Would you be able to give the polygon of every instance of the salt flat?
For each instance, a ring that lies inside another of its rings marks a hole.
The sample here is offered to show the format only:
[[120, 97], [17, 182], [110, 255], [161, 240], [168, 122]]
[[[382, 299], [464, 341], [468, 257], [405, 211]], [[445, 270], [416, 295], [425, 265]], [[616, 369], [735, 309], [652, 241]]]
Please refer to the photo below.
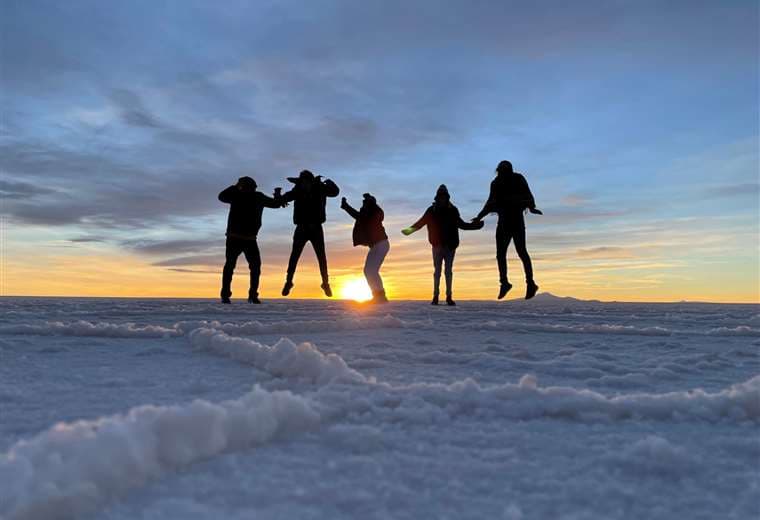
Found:
[[531, 302], [461, 302], [456, 308], [433, 308], [425, 302], [396, 302], [375, 308], [335, 301], [269, 301], [258, 307], [239, 302], [227, 307], [207, 300], [0, 298], [0, 515], [4, 518], [170, 519], [175, 518], [602, 518], [757, 518], [760, 513], [760, 315], [759, 305], [598, 303], [540, 295]]

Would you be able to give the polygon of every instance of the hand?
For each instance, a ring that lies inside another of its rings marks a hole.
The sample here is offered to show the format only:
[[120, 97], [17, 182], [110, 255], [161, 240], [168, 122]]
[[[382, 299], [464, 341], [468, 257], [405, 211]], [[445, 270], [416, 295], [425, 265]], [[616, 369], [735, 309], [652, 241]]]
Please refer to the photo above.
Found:
[[401, 230], [402, 234], [406, 235], [404, 236], [408, 236], [410, 235], [416, 231], [416, 229], [412, 227], [408, 227]]
[[540, 210], [536, 208], [529, 208], [530, 213], [539, 215], [543, 215], [543, 212]]
[[473, 223], [482, 223], [482, 218], [475, 216], [477, 217], [472, 218], [471, 221]]
[[479, 229], [478, 230], [483, 228], [485, 224], [484, 223], [482, 220], [474, 219], [473, 218], [472, 223], [476, 225], [475, 228], [475, 229]]
[[341, 206], [339, 206], [343, 209], [345, 209], [348, 205], [346, 197], [342, 197], [341, 202]]

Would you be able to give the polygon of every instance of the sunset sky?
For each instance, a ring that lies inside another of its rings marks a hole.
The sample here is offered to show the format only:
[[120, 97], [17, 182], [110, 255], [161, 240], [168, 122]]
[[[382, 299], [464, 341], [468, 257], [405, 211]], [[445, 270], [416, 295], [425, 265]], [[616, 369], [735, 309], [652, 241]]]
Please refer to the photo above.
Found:
[[[248, 174], [268, 193], [304, 167], [334, 180], [357, 207], [364, 192], [372, 192], [385, 211], [391, 251], [382, 272], [391, 298], [429, 298], [431, 291], [431, 253], [424, 231], [405, 238], [399, 231], [422, 215], [440, 183], [446, 183], [464, 218], [469, 219], [482, 207], [498, 161], [508, 159], [527, 177], [544, 216], [527, 215], [528, 241], [541, 291], [587, 299], [654, 301], [693, 300], [759, 302], [758, 1], [601, 1], [597, 2], [417, 1], [131, 1], [127, 2], [6, 0], [0, 6], [0, 187], [2, 222], [0, 295], [218, 297], [227, 206], [217, 201], [218, 192]], [[494, 245], [495, 215], [481, 231], [463, 232], [455, 266], [455, 298], [494, 299], [499, 288]], [[266, 210], [259, 240], [263, 258], [262, 297], [276, 297], [282, 285], [293, 228], [292, 209]], [[340, 198], [328, 202], [328, 255], [334, 288], [360, 275], [366, 249], [351, 247], [351, 218], [339, 209]], [[314, 256], [308, 245], [296, 276], [293, 297], [321, 296]], [[510, 248], [510, 271], [516, 298], [524, 293], [522, 267]], [[233, 297], [246, 297], [247, 267], [240, 257]]]

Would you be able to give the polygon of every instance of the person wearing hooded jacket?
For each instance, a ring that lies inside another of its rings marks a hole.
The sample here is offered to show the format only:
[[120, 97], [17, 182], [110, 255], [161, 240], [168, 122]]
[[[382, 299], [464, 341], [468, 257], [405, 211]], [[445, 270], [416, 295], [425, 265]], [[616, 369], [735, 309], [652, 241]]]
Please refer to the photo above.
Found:
[[525, 299], [530, 299], [537, 293], [539, 286], [534, 282], [532, 263], [527, 250], [524, 214], [526, 209], [535, 214], [542, 215], [541, 211], [537, 209], [533, 195], [524, 176], [514, 171], [510, 161], [501, 161], [497, 166], [496, 170], [497, 176], [491, 183], [489, 196], [483, 208], [472, 221], [479, 222], [488, 214], [494, 212], [498, 214], [498, 221], [496, 235], [497, 262], [500, 278], [500, 290], [497, 299], [503, 299], [512, 287], [508, 280], [507, 271], [507, 250], [510, 243], [514, 239], [515, 248], [523, 264], [526, 281], [526, 294]]
[[335, 197], [339, 194], [339, 188], [334, 182], [328, 179], [322, 180], [322, 176], [316, 176], [308, 170], [302, 170], [297, 178], [289, 176], [288, 180], [295, 185], [291, 190], [281, 196], [279, 200], [284, 203], [294, 202], [293, 221], [296, 226], [293, 237], [293, 243], [288, 265], [286, 281], [282, 290], [282, 295], [287, 296], [293, 287], [293, 279], [301, 253], [307, 242], [311, 242], [312, 246], [317, 257], [322, 281], [321, 287], [328, 298], [332, 296], [329, 279], [324, 237], [323, 224], [326, 220], [326, 198]]
[[[243, 252], [249, 266], [250, 274], [249, 303], [259, 304], [258, 292], [261, 269], [261, 259], [257, 241], [257, 235], [261, 227], [263, 208], [278, 208], [284, 206], [281, 202], [260, 192], [256, 191], [257, 187], [255, 180], [248, 176], [240, 177], [236, 184], [225, 189], [218, 196], [219, 201], [230, 204], [227, 224], [225, 261], [222, 278], [221, 301], [226, 304], [230, 304], [232, 276], [239, 256]], [[277, 197], [278, 189], [274, 193]]]
[[442, 264], [445, 264], [446, 300], [447, 305], [455, 305], [452, 295], [453, 263], [456, 250], [459, 245], [459, 229], [466, 230], [477, 230], [483, 227], [483, 222], [466, 222], [462, 220], [458, 208], [450, 202], [450, 195], [446, 186], [442, 184], [437, 190], [433, 204], [428, 208], [420, 219], [409, 227], [401, 231], [407, 236], [427, 225], [428, 240], [432, 247], [432, 252], [434, 268], [433, 293], [432, 305], [438, 305], [440, 290], [440, 281]]
[[382, 223], [384, 218], [384, 212], [378, 205], [374, 196], [366, 192], [363, 196], [363, 202], [361, 207], [358, 211], [349, 204], [344, 196], [340, 207], [355, 219], [352, 236], [354, 246], [369, 246], [364, 268], [364, 274], [373, 295], [372, 303], [384, 303], [388, 302], [379, 270], [390, 248], [388, 238]]

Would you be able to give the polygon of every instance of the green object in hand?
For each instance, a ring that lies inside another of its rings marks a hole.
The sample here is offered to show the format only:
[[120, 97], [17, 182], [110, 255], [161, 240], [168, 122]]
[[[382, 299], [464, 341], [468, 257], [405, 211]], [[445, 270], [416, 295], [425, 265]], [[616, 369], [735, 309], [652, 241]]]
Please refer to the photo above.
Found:
[[412, 227], [408, 227], [406, 228], [405, 228], [401, 231], [405, 236], [409, 236], [410, 235], [416, 231], [416, 229]]

